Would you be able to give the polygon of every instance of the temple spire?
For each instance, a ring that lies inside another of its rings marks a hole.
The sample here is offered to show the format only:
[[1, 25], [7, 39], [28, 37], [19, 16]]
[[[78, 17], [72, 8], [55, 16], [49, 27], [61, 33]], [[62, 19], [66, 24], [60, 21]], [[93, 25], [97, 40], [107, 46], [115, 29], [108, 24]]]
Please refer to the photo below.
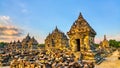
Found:
[[51, 34], [49, 31], [49, 36]]
[[26, 35], [29, 36], [29, 33]]
[[81, 11], [78, 18], [78, 19], [83, 18]]
[[34, 36], [31, 38], [34, 39]]
[[58, 29], [56, 25], [55, 31], [58, 31]]
[[28, 33], [25, 39], [28, 40], [32, 38], [28, 35], [30, 34]]
[[104, 35], [104, 40], [106, 40], [106, 35]]

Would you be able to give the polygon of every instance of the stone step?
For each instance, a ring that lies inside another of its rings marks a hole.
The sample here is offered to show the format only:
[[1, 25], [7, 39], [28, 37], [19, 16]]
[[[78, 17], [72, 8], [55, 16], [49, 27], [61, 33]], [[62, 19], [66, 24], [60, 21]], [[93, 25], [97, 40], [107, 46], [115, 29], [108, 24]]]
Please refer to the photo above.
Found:
[[97, 62], [95, 63], [99, 65], [101, 63], [106, 59], [103, 58]]

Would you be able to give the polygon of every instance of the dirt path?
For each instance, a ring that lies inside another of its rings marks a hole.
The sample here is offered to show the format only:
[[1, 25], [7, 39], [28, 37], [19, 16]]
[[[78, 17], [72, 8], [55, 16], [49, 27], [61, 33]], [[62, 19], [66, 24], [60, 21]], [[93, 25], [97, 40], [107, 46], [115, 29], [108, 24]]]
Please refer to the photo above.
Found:
[[118, 60], [118, 55], [119, 57], [118, 53], [119, 54], [118, 50], [117, 50], [114, 52], [113, 53], [110, 57], [105, 58], [107, 59], [100, 64], [95, 66], [97, 67], [94, 68], [120, 68], [120, 60]]

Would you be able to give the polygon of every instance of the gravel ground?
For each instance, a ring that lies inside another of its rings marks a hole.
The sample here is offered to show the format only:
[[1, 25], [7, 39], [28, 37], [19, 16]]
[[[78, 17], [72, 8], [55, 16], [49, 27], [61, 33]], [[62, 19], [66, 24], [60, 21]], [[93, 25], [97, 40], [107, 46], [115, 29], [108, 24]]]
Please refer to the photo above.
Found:
[[[105, 61], [104, 61], [100, 64], [99, 65], [95, 65], [95, 68], [120, 68], [120, 60], [118, 60], [118, 58], [119, 54], [118, 56], [119, 53], [117, 49], [114, 53], [113, 51], [113, 54], [109, 57], [107, 57]], [[11, 68], [8, 66], [4, 66], [6, 67], [0, 67], [1, 68]]]
[[105, 58], [107, 59], [100, 64], [95, 66], [97, 67], [94, 68], [120, 68], [120, 60], [118, 60], [118, 55], [119, 57], [118, 53], [119, 54], [118, 50], [117, 50], [114, 52], [113, 53], [110, 57]]

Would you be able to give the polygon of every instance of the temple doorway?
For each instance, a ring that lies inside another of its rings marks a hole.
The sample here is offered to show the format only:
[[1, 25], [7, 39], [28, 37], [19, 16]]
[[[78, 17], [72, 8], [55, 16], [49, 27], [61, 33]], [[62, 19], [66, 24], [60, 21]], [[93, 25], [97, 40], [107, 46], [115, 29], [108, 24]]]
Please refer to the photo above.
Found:
[[77, 51], [80, 51], [80, 39], [76, 39]]

